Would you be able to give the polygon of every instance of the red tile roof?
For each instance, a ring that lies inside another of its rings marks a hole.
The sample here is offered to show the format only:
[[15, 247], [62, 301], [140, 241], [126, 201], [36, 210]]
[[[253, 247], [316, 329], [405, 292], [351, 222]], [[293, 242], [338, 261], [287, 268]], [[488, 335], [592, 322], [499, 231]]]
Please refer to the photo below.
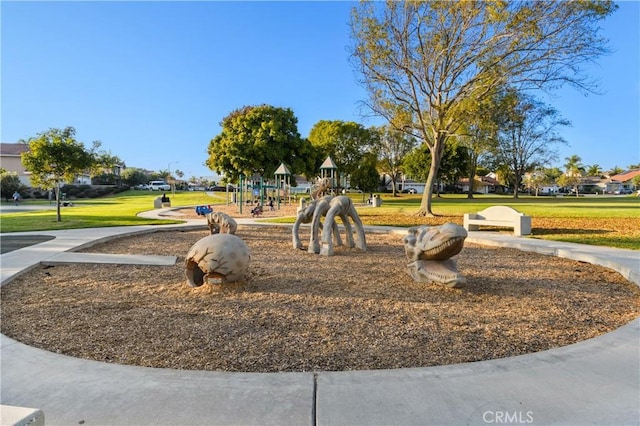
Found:
[[624, 182], [625, 182], [630, 180], [634, 178], [635, 176], [640, 175], [640, 169], [632, 169], [616, 175], [609, 178], [613, 181]]

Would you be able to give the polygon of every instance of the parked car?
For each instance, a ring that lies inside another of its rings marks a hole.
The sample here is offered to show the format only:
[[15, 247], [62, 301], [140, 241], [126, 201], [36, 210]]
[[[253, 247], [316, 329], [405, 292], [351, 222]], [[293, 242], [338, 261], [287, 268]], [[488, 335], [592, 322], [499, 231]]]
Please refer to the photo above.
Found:
[[359, 189], [355, 188], [353, 188], [349, 187], [342, 190], [342, 192], [343, 194], [348, 193], [363, 193], [363, 191]]
[[172, 187], [164, 181], [150, 181], [148, 185], [150, 191], [169, 191]]
[[145, 184], [139, 184], [134, 187], [134, 190], [149, 190], [149, 185]]

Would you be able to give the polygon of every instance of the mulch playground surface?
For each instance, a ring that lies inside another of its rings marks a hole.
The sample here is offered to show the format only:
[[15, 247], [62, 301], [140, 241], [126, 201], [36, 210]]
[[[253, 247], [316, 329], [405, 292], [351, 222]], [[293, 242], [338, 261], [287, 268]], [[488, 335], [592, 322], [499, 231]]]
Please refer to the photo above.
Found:
[[[501, 358], [530, 353], [575, 343], [614, 330], [640, 315], [640, 289], [615, 272], [599, 266], [510, 249], [484, 247], [468, 243], [457, 257], [458, 268], [468, 279], [466, 288], [452, 289], [435, 284], [415, 283], [408, 275], [401, 236], [367, 233], [367, 252], [339, 247], [331, 258], [293, 249], [290, 226], [254, 227], [240, 225], [237, 234], [251, 249], [251, 260], [246, 284], [223, 287], [208, 284], [194, 289], [185, 282], [184, 255], [195, 242], [208, 235], [208, 231], [167, 231], [118, 239], [86, 249], [91, 252], [178, 255], [177, 264], [167, 267], [115, 265], [75, 265], [35, 268], [1, 289], [2, 333], [24, 343], [57, 353], [105, 362], [177, 369], [260, 372], [379, 369], [430, 366]], [[308, 228], [300, 234], [305, 245], [308, 240]]]

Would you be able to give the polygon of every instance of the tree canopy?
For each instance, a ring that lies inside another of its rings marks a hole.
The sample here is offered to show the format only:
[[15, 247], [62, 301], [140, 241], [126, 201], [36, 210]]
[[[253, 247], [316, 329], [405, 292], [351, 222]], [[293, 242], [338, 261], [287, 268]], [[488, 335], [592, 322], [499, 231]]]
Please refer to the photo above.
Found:
[[[458, 179], [468, 172], [467, 167], [469, 160], [469, 156], [466, 147], [460, 144], [448, 144], [443, 153], [437, 181], [454, 185]], [[430, 165], [432, 158], [426, 145], [423, 144], [415, 148], [405, 156], [402, 167], [404, 171], [411, 179], [418, 180], [425, 180], [430, 169]]]
[[617, 6], [611, 1], [399, 1], [389, 0], [384, 3], [368, 1], [361, 3], [353, 9], [351, 24], [353, 43], [352, 50], [354, 65], [369, 96], [365, 103], [374, 113], [383, 117], [396, 128], [419, 137], [428, 147], [432, 159], [420, 213], [431, 215], [432, 184], [437, 175], [445, 145], [464, 123], [468, 110], [502, 87], [517, 87], [521, 90], [542, 88], [554, 89], [568, 83], [582, 90], [592, 91], [595, 85], [580, 68], [606, 52], [605, 40], [598, 35], [598, 22], [613, 12]]
[[224, 174], [228, 182], [236, 181], [242, 175], [249, 177], [255, 174], [270, 179], [280, 164], [284, 162], [292, 173], [307, 174], [312, 170], [315, 162], [315, 155], [308, 141], [300, 137], [297, 127], [297, 120], [291, 109], [275, 107], [267, 105], [247, 106], [233, 111], [221, 121], [222, 132], [211, 140], [208, 149], [208, 158], [205, 163], [211, 170]]
[[13, 193], [17, 191], [20, 192], [24, 187], [19, 178], [16, 172], [10, 172], [3, 168], [0, 168], [0, 193], [1, 197], [8, 201], [11, 197]]
[[380, 176], [376, 168], [377, 158], [375, 151], [364, 155], [362, 161], [358, 164], [356, 169], [352, 173], [350, 177], [350, 183], [352, 187], [356, 187], [363, 191], [363, 201], [364, 199], [364, 193], [376, 191], [380, 185]]
[[[28, 139], [29, 151], [22, 153], [22, 164], [31, 174], [30, 178], [33, 185], [46, 189], [54, 189], [57, 203], [57, 221], [61, 221], [60, 206], [60, 184], [65, 181], [72, 182], [79, 173], [93, 170], [99, 160], [93, 150], [87, 150], [82, 142], [77, 141], [75, 137], [76, 131], [72, 126], [61, 129], [53, 128], [39, 134], [35, 137]], [[93, 148], [98, 148], [100, 143], [96, 143]]]
[[[309, 134], [309, 140], [313, 147], [318, 152], [319, 160], [324, 161], [328, 155], [333, 159], [338, 169], [338, 173], [343, 176], [351, 175], [355, 172], [366, 153], [371, 151], [375, 146], [377, 134], [358, 123], [353, 122], [321, 120], [314, 125]], [[321, 164], [317, 164], [316, 171]]]

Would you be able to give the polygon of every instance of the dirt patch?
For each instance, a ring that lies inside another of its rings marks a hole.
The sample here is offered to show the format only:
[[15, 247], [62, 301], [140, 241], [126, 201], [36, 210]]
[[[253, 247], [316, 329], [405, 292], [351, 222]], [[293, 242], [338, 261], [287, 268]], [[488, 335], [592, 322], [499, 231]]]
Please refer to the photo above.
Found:
[[[489, 248], [467, 243], [457, 259], [459, 268], [469, 281], [463, 290], [414, 282], [405, 271], [406, 261], [400, 236], [367, 233], [368, 252], [337, 247], [335, 256], [323, 257], [292, 248], [290, 226], [254, 227], [240, 226], [237, 233], [250, 247], [252, 258], [246, 285], [224, 288], [207, 285], [194, 289], [185, 284], [184, 256], [195, 242], [209, 233], [204, 230], [184, 232], [166, 231], [115, 240], [85, 250], [91, 252], [178, 255], [177, 265], [169, 267], [96, 265], [72, 265], [35, 269], [2, 288], [2, 332], [22, 342], [57, 353], [106, 362], [165, 368], [261, 372], [374, 369], [430, 366], [508, 357], [563, 346], [614, 330], [640, 315], [640, 290], [617, 273], [598, 266], [511, 249]], [[303, 243], [308, 241], [308, 228], [301, 235]]]

